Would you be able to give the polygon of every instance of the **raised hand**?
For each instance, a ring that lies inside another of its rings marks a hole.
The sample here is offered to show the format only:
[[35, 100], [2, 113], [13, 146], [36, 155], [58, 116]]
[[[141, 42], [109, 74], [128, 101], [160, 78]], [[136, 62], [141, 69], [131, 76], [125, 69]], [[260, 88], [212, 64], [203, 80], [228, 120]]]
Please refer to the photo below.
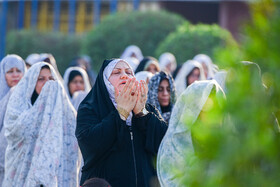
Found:
[[141, 112], [145, 106], [147, 99], [148, 87], [145, 81], [141, 80], [137, 90], [138, 93], [137, 100], [135, 107], [133, 109], [134, 114], [137, 114]]
[[115, 98], [117, 105], [117, 109], [121, 115], [125, 117], [125, 120], [128, 116], [128, 115], [132, 110], [135, 106], [137, 100], [138, 92], [137, 93], [138, 81], [137, 82], [135, 78], [132, 78], [127, 81], [122, 91], [119, 94], [119, 91], [116, 86], [115, 89]]

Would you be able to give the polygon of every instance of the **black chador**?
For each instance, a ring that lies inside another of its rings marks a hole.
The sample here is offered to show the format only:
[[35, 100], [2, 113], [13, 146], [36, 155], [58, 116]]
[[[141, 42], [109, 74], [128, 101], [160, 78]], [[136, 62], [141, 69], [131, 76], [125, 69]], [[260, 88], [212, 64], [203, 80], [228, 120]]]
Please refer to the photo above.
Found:
[[144, 187], [151, 186], [152, 181], [156, 180], [155, 159], [161, 141], [168, 127], [157, 110], [152, 105], [146, 104], [146, 108], [149, 112], [146, 116], [138, 117], [132, 116], [132, 125], [128, 126], [125, 121], [121, 119], [118, 112], [112, 102], [103, 79], [103, 72], [105, 68], [112, 60], [105, 60], [100, 70], [94, 86], [90, 92], [80, 105], [78, 112], [77, 120], [76, 135], [84, 160], [84, 165], [82, 169], [81, 185], [88, 179], [95, 177], [102, 178], [109, 182], [114, 187], [134, 187], [132, 186]]

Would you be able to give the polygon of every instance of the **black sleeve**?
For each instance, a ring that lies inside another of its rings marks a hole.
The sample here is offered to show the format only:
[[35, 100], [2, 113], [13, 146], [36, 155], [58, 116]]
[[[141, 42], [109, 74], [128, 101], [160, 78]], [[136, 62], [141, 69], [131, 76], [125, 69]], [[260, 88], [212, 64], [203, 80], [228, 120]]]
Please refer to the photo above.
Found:
[[125, 121], [122, 120], [116, 110], [111, 111], [107, 116], [100, 121], [97, 116], [93, 114], [91, 110], [87, 108], [82, 108], [78, 110], [77, 121], [77, 125], [75, 134], [78, 140], [79, 145], [83, 153], [88, 154], [94, 155], [95, 160], [102, 156], [112, 148], [112, 147], [121, 137], [123, 135], [125, 126], [126, 126]]
[[166, 132], [168, 127], [166, 122], [164, 121], [159, 112], [156, 108], [149, 104], [146, 104], [146, 108], [149, 112], [148, 114], [142, 117], [138, 118], [134, 118], [134, 123], [136, 128], [138, 128], [144, 135], [146, 139], [145, 146], [146, 150], [154, 154], [157, 154], [159, 146]]

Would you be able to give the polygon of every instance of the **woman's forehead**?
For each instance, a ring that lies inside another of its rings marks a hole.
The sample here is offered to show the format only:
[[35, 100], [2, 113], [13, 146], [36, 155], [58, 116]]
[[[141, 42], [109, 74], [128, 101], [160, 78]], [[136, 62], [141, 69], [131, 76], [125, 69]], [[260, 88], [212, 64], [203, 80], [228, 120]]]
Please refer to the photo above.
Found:
[[130, 68], [126, 62], [122, 61], [118, 62], [114, 68], [115, 69], [125, 69]]

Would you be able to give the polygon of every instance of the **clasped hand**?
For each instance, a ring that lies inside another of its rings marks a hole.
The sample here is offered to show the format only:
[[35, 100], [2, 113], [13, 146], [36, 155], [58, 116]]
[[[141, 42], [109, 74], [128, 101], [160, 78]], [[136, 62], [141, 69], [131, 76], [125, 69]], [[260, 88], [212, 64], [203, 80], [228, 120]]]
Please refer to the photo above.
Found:
[[115, 87], [115, 99], [118, 107], [122, 108], [123, 109], [129, 113], [130, 113], [132, 110], [134, 114], [138, 114], [145, 106], [147, 99], [148, 87], [145, 81], [141, 80], [140, 83], [134, 78], [132, 78], [127, 81], [122, 91], [120, 93], [117, 87]]

